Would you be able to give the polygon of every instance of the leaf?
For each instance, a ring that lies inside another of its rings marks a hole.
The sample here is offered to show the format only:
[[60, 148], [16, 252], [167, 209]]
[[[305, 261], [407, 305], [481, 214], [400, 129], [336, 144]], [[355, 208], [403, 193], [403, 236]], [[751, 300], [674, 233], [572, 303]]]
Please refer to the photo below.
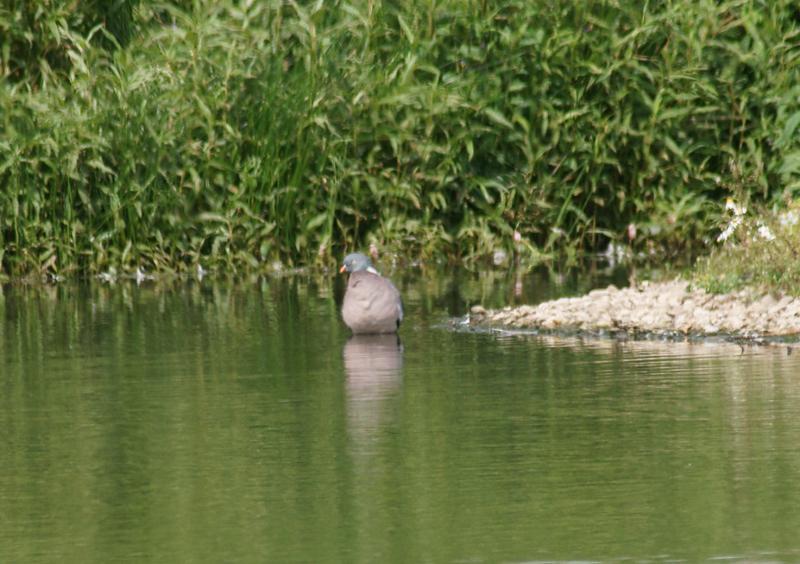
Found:
[[484, 112], [490, 120], [501, 126], [505, 127], [509, 129], [513, 129], [513, 124], [500, 112], [492, 108], [485, 108]]
[[782, 146], [790, 143], [793, 139], [793, 134], [799, 124], [800, 126], [800, 110], [787, 119], [787, 120], [781, 135], [780, 144]]
[[313, 230], [321, 225], [325, 222], [328, 217], [328, 211], [321, 213], [309, 220], [306, 226], [306, 230]]
[[794, 152], [787, 154], [784, 158], [778, 171], [785, 177], [787, 177], [800, 172], [800, 151], [794, 151]]
[[198, 219], [203, 222], [216, 222], [227, 223], [229, 220], [222, 215], [217, 213], [208, 212], [204, 212], [199, 214]]
[[106, 165], [105, 165], [101, 159], [96, 158], [88, 161], [87, 164], [91, 167], [109, 175], [115, 175], [114, 171]]
[[398, 22], [400, 26], [407, 38], [409, 43], [413, 44], [415, 42], [415, 38], [413, 32], [405, 20], [399, 13], [397, 16]]

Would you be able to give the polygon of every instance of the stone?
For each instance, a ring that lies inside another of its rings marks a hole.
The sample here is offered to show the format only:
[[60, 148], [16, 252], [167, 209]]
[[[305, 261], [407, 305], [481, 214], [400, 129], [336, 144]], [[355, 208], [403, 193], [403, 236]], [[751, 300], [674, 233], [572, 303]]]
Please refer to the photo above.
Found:
[[747, 337], [762, 335], [800, 335], [800, 299], [790, 297], [756, 296], [744, 291], [721, 295], [713, 295], [698, 289], [691, 290], [686, 282], [674, 281], [665, 283], [647, 283], [635, 288], [619, 289], [613, 286], [593, 290], [583, 297], [564, 298], [535, 305], [525, 305], [515, 308], [507, 307], [497, 311], [488, 310], [478, 305], [471, 307], [471, 322], [551, 330], [558, 329], [578, 329], [586, 331], [603, 331], [662, 334], [710, 334], [726, 333]]

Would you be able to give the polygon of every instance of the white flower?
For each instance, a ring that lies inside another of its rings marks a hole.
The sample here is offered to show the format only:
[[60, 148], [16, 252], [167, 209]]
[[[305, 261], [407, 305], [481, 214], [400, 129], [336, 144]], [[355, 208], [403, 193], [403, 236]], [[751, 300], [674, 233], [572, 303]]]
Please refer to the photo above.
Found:
[[747, 211], [747, 207], [740, 207], [734, 202], [732, 198], [727, 198], [725, 207], [726, 211], [732, 211], [735, 217], [739, 217], [744, 216]]
[[762, 223], [759, 223], [757, 232], [760, 237], [768, 241], [771, 241], [775, 239], [775, 236], [767, 226]]
[[723, 242], [730, 238], [739, 226], [742, 224], [743, 218], [747, 211], [747, 208], [743, 206], [741, 207], [734, 202], [732, 198], [727, 198], [725, 206], [725, 211], [731, 211], [733, 215], [729, 222], [717, 238], [717, 242]]
[[723, 242], [727, 240], [734, 232], [736, 228], [737, 224], [732, 221], [726, 227], [720, 234], [717, 239], [717, 242]]
[[789, 210], [782, 213], [778, 216], [779, 222], [783, 227], [789, 227], [793, 226], [797, 224], [799, 219], [797, 213], [793, 210]]
[[736, 230], [742, 222], [742, 215], [735, 215], [728, 224], [722, 232], [717, 239], [718, 242], [723, 242], [727, 240]]

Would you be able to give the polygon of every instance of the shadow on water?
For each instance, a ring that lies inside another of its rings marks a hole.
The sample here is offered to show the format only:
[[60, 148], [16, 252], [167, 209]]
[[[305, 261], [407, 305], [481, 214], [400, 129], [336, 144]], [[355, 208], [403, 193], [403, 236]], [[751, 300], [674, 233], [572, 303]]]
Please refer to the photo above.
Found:
[[348, 422], [356, 448], [367, 443], [371, 434], [379, 431], [390, 409], [387, 405], [398, 394], [402, 384], [403, 350], [399, 335], [389, 334], [387, 335], [354, 335], [349, 338], [343, 348], [344, 367], [346, 376], [347, 404]]

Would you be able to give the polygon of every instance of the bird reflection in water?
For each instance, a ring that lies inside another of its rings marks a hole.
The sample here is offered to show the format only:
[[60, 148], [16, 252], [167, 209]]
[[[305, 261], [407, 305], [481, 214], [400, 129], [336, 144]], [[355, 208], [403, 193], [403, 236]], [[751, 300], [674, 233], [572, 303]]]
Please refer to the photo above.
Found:
[[346, 381], [348, 419], [351, 435], [359, 443], [367, 442], [386, 421], [391, 401], [400, 387], [402, 381], [403, 349], [399, 336], [395, 334], [379, 334], [375, 335], [354, 335], [345, 344], [343, 352]]

